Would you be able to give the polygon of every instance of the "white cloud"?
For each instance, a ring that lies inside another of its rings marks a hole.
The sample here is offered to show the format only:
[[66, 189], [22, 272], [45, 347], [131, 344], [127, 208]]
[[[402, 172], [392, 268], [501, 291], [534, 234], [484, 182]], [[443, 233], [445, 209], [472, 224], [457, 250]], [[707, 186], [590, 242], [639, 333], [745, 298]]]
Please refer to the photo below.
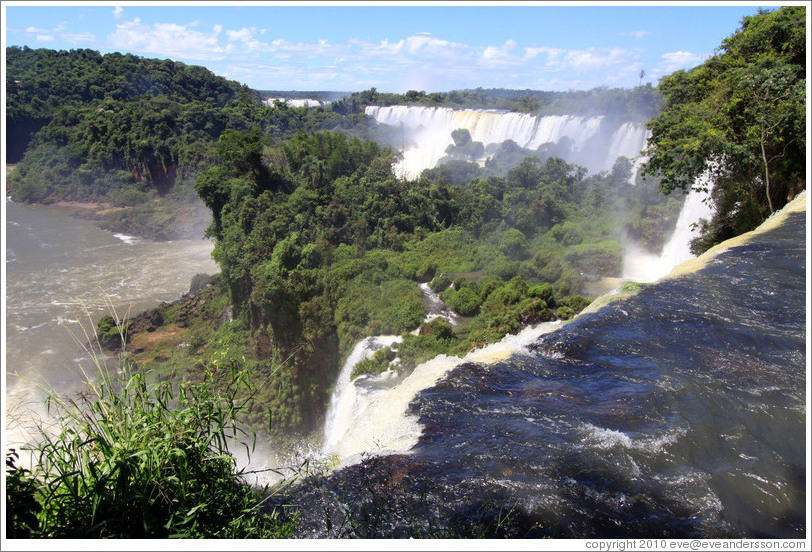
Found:
[[[292, 43], [279, 39], [263, 44], [266, 50], [273, 53], [273, 58], [267, 62], [275, 67], [274, 80], [280, 75], [293, 76], [301, 80], [297, 86], [304, 87], [305, 73], [308, 82], [321, 71], [335, 70], [335, 80], [329, 87], [343, 89], [373, 86], [380, 87], [382, 82], [395, 82], [396, 90], [419, 89], [431, 91], [478, 86], [511, 87], [527, 87], [553, 82], [558, 89], [591, 87], [605, 85], [629, 86], [636, 83], [640, 65], [638, 53], [620, 48], [574, 50], [546, 47], [522, 47], [514, 40], [508, 40], [500, 45], [475, 46], [451, 41], [426, 33], [417, 33], [398, 40], [387, 39], [375, 42], [353, 38], [334, 44], [326, 42]], [[272, 70], [264, 66], [250, 76], [253, 81]], [[311, 82], [310, 86], [322, 88], [326, 85]], [[236, 30], [231, 36], [237, 38]]]
[[[372, 86], [397, 91], [412, 89], [434, 91], [481, 86], [486, 87], [537, 87], [554, 85], [555, 89], [584, 88], [606, 85], [632, 86], [637, 84], [641, 64], [639, 51], [616, 48], [563, 49], [544, 46], [523, 46], [511, 38], [500, 44], [475, 45], [451, 41], [430, 33], [416, 33], [396, 39], [370, 40], [352, 38], [339, 42], [317, 39], [305, 42], [290, 42], [257, 27], [227, 28], [220, 24], [205, 29], [197, 23], [145, 23], [136, 18], [131, 21], [118, 23], [109, 39], [112, 47], [147, 55], [204, 61], [228, 60], [227, 69], [213, 69], [259, 88], [304, 88], [353, 90]], [[674, 62], [679, 52], [662, 62]]]
[[636, 30], [638, 31], [620, 32], [621, 37], [622, 36], [628, 36], [636, 38], [642, 38], [648, 35], [653, 34], [649, 31], [643, 30]]
[[123, 7], [121, 6], [116, 6], [113, 12], [113, 16], [117, 19], [122, 17], [123, 11]]
[[666, 53], [662, 55], [662, 60], [655, 70], [660, 75], [669, 74], [681, 69], [690, 69], [704, 62], [708, 58], [706, 56], [684, 51]]
[[250, 41], [253, 37], [253, 29], [243, 28], [237, 31], [227, 30], [226, 32], [229, 41], [237, 41], [246, 42]]
[[117, 48], [150, 54], [196, 60], [216, 60], [223, 59], [226, 50], [218, 44], [218, 37], [222, 30], [222, 25], [215, 25], [210, 33], [203, 32], [191, 29], [186, 26], [173, 23], [167, 23], [143, 24], [138, 17], [131, 21], [116, 25], [115, 31], [108, 37], [113, 46]]
[[[77, 41], [89, 41], [87, 40], [82, 40], [88, 35], [77, 35], [63, 32], [67, 26], [67, 22], [62, 22], [52, 29], [45, 29], [33, 26], [29, 26], [24, 30], [28, 33], [35, 36], [35, 40], [39, 42], [48, 42], [56, 39], [57, 35], [66, 40], [73, 42], [77, 42], [76, 37], [81, 39]], [[93, 39], [92, 34], [90, 40]]]
[[545, 47], [528, 47], [524, 49], [525, 58], [534, 59], [540, 57], [546, 58], [547, 65], [552, 66], [558, 63], [561, 58], [565, 55], [567, 51], [559, 48]]
[[524, 49], [524, 55], [527, 60], [539, 61], [533, 65], [528, 65], [528, 69], [532, 69], [547, 73], [571, 73], [579, 77], [592, 81], [604, 79], [610, 82], [627, 75], [638, 71], [639, 65], [638, 53], [620, 48], [590, 48], [582, 50], [570, 50], [548, 47], [529, 47]]
[[489, 46], [484, 49], [481, 57], [484, 62], [489, 63], [506, 62], [510, 60], [510, 51], [514, 49], [517, 44], [515, 40], [509, 39], [501, 46]]
[[229, 53], [238, 51], [238, 47], [237, 43], [241, 44], [245, 52], [256, 52], [268, 49], [267, 45], [258, 40], [254, 36], [256, 31], [255, 28], [243, 28], [237, 31], [231, 30], [226, 30], [227, 39], [229, 43], [226, 47], [226, 49]]
[[586, 50], [572, 50], [567, 52], [564, 57], [564, 63], [570, 68], [579, 72], [587, 72], [596, 71], [618, 65], [628, 63], [630, 60], [629, 52], [621, 48], [601, 49], [590, 48]]
[[71, 43], [91, 42], [95, 42], [95, 35], [90, 32], [86, 32], [82, 33], [64, 33], [61, 37]]

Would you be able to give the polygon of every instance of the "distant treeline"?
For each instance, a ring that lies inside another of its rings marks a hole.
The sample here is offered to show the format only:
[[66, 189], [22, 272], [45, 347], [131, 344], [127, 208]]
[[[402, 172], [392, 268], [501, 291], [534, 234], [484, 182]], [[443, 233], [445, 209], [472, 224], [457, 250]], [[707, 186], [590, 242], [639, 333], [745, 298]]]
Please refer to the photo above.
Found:
[[431, 107], [448, 107], [456, 109], [496, 109], [540, 115], [568, 114], [585, 116], [602, 115], [637, 122], [643, 122], [656, 115], [659, 109], [661, 98], [656, 88], [647, 84], [631, 89], [599, 87], [591, 90], [559, 92], [554, 91], [499, 89], [468, 89], [445, 92], [430, 92], [410, 90], [402, 94], [380, 92], [373, 88], [359, 92], [315, 91], [259, 91], [263, 98], [307, 99], [340, 102], [342, 111], [357, 111], [368, 105], [417, 105]]
[[600, 87], [591, 90], [562, 92], [527, 90], [487, 89], [482, 88], [444, 92], [430, 92], [411, 90], [403, 94], [397, 94], [378, 92], [375, 88], [351, 94], [347, 100], [362, 105], [414, 105], [450, 107], [457, 109], [500, 109], [537, 115], [547, 115], [568, 114], [585, 116], [602, 115], [628, 121], [643, 122], [657, 114], [661, 100], [659, 92], [649, 84], [630, 89]]
[[[8, 184], [13, 197], [18, 201], [43, 202], [58, 200], [107, 201], [124, 206], [143, 205], [156, 195], [165, 196], [180, 182], [191, 182], [199, 172], [215, 163], [212, 148], [224, 130], [247, 130], [258, 127], [274, 142], [301, 132], [328, 130], [387, 143], [387, 129], [378, 126], [362, 114], [367, 105], [403, 104], [516, 110], [525, 112], [614, 113], [627, 119], [641, 118], [657, 107], [657, 93], [648, 86], [629, 91], [604, 89], [570, 93], [484, 89], [438, 93], [410, 91], [403, 95], [379, 93], [374, 89], [348, 94], [337, 92], [257, 91], [217, 76], [202, 67], [115, 53], [103, 55], [90, 49], [63, 51], [11, 46], [6, 49], [7, 63], [7, 160], [20, 165]], [[284, 105], [264, 106], [263, 97], [309, 98], [333, 101], [329, 105], [316, 108], [294, 108]]]

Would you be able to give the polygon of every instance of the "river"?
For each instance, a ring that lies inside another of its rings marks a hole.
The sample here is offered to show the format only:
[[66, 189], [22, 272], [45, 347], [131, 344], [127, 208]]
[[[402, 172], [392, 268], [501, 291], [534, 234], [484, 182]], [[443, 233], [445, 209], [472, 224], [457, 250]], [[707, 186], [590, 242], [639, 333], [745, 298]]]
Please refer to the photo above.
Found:
[[71, 334], [83, 337], [81, 323], [90, 332], [92, 324], [114, 307], [120, 318], [129, 313], [134, 315], [163, 301], [172, 301], [188, 291], [192, 277], [198, 273], [214, 274], [220, 270], [211, 258], [213, 243], [204, 239], [157, 242], [99, 230], [93, 222], [76, 218], [67, 208], [22, 205], [6, 200], [6, 235], [5, 368], [7, 376], [5, 402], [10, 417], [6, 425], [10, 442], [19, 435], [14, 418], [39, 411], [44, 398], [51, 388], [63, 392], [77, 389], [80, 381], [78, 365], [82, 362], [87, 368], [87, 355]]

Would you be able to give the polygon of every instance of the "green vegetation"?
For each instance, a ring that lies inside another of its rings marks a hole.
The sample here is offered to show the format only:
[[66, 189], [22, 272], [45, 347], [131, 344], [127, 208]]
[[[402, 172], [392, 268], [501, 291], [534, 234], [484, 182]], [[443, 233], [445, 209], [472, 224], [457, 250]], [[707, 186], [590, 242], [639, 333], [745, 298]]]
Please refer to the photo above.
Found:
[[806, 186], [806, 7], [792, 6], [770, 11], [761, 10], [758, 15], [744, 18], [740, 29], [724, 41], [714, 56], [690, 71], [679, 71], [663, 79], [659, 87], [665, 99], [663, 111], [646, 125], [653, 132], [647, 149], [651, 159], [645, 167], [646, 172], [661, 179], [663, 191], [688, 190], [705, 171], [710, 171], [713, 180], [712, 193], [716, 214], [692, 245], [692, 251], [699, 253], [722, 241], [753, 229]]
[[[353, 377], [395, 368], [404, 372], [439, 354], [462, 355], [533, 323], [570, 318], [589, 304], [580, 294], [585, 278], [620, 275], [622, 238], [629, 237], [658, 252], [674, 225], [682, 199], [660, 193], [688, 189], [708, 168], [714, 172], [713, 200], [718, 211], [694, 246], [695, 252], [754, 227], [805, 185], [805, 11], [789, 7], [747, 18], [716, 55], [698, 68], [666, 77], [659, 87], [563, 93], [482, 89], [441, 93], [382, 94], [372, 88], [319, 108], [292, 108], [281, 102], [263, 106], [258, 93], [185, 64], [82, 50], [60, 51], [7, 48], [9, 161], [20, 161], [7, 182], [15, 200], [33, 202], [68, 200], [103, 202], [113, 209], [104, 224], [168, 239], [204, 209], [220, 275], [196, 275], [184, 300], [148, 311], [127, 322], [104, 316], [97, 324], [97, 339], [107, 347], [130, 347], [124, 358], [125, 381], [103, 375], [78, 399], [51, 398], [60, 423], [56, 434], [43, 430], [35, 452], [40, 467], [32, 472], [19, 467], [14, 450], [7, 455], [9, 526], [18, 537], [283, 537], [292, 535], [295, 519], [269, 507], [244, 483], [226, 444], [233, 439], [251, 448], [255, 432], [303, 436], [320, 425], [339, 365], [359, 339], [376, 334], [400, 334], [403, 342], [380, 351], [356, 367]], [[484, 150], [466, 131], [456, 131], [443, 164], [408, 182], [393, 176], [395, 130], [377, 127], [363, 115], [363, 106], [392, 104], [509, 109], [530, 113], [610, 114], [625, 120], [647, 120], [658, 110], [662, 93], [663, 110], [646, 125], [652, 131], [646, 172], [657, 179], [632, 178], [632, 161], [621, 157], [611, 170], [592, 175], [560, 158], [554, 147], [532, 152], [505, 141], [482, 168], [473, 162]], [[426, 323], [419, 283], [426, 283], [465, 320], [455, 327], [438, 318]], [[629, 283], [621, 292], [635, 292], [641, 286]]]
[[[277, 143], [259, 130], [225, 130], [213, 151], [218, 164], [200, 173], [195, 188], [213, 215], [208, 234], [216, 239], [214, 255], [222, 270], [218, 285], [226, 289], [236, 333], [251, 336], [243, 342], [245, 362], [261, 372], [266, 358], [286, 359], [272, 379], [274, 392], [264, 394], [278, 428], [306, 432], [319, 423], [341, 361], [359, 340], [373, 334], [406, 334], [397, 354], [401, 369], [407, 370], [439, 353], [463, 354], [532, 323], [570, 317], [586, 305], [585, 299], [575, 299], [587, 275], [620, 275], [620, 233], [613, 222], [617, 217], [637, 221], [648, 216], [636, 198], [657, 187], [655, 182], [629, 183], [630, 162], [622, 158], [613, 171], [586, 177], [586, 171], [558, 159], [526, 158], [503, 178], [475, 173], [474, 178], [454, 186], [430, 170], [413, 182], [398, 180], [392, 173], [393, 150], [370, 141], [331, 132], [301, 133]], [[415, 337], [407, 333], [419, 328], [425, 315], [418, 284], [440, 276], [432, 285], [452, 308], [474, 320], [455, 333], [428, 324]], [[675, 222], [680, 202], [650, 212]], [[385, 365], [380, 354], [375, 368], [370, 361], [358, 370], [376, 371]], [[470, 144], [461, 133], [458, 144]]]
[[633, 89], [612, 89], [601, 87], [585, 91], [556, 92], [552, 91], [494, 89], [475, 89], [428, 93], [424, 91], [410, 90], [403, 94], [381, 93], [374, 88], [352, 94], [343, 101], [348, 105], [356, 106], [377, 105], [420, 105], [430, 107], [447, 107], [459, 109], [501, 109], [538, 115], [566, 114], [587, 116], [600, 115], [641, 122], [648, 120], [658, 112], [661, 99], [658, 90], [647, 84]]
[[439, 355], [463, 356], [473, 349], [496, 341], [511, 333], [516, 333], [528, 325], [559, 319], [568, 320], [588, 305], [589, 301], [578, 295], [557, 299], [553, 287], [549, 284], [530, 286], [520, 277], [515, 277], [506, 282], [494, 277], [474, 281], [461, 277], [456, 279], [450, 287], [444, 283], [451, 281], [444, 272], [433, 279], [429, 286], [435, 289], [444, 288], [440, 296], [448, 306], [464, 316], [472, 317], [468, 323], [456, 330], [452, 325], [438, 317], [421, 325], [417, 334], [403, 334], [401, 343], [379, 350], [371, 357], [358, 363], [354, 369], [351, 378], [366, 374], [377, 374], [391, 368], [408, 373], [418, 365]]
[[113, 53], [104, 55], [89, 49], [61, 51], [12, 47], [6, 48], [7, 109], [6, 116], [6, 147], [8, 161], [13, 163], [20, 160], [29, 142], [36, 132], [55, 117], [64, 117], [77, 108], [89, 106], [100, 106], [105, 102], [124, 102], [146, 97], [160, 96], [175, 103], [194, 103], [212, 108], [225, 106], [227, 102], [242, 96], [258, 99], [257, 93], [242, 85], [215, 76], [203, 67], [191, 66], [169, 60], [146, 59], [128, 54]]
[[118, 209], [105, 213], [106, 227], [165, 240], [179, 234], [197, 237], [202, 229], [193, 222], [209, 213], [193, 206], [198, 202], [193, 187], [198, 173], [214, 164], [214, 147], [224, 130], [260, 128], [276, 141], [300, 131], [328, 129], [366, 135], [373, 126], [362, 113], [341, 112], [342, 108], [293, 109], [281, 103], [271, 107], [263, 105], [258, 92], [216, 76], [205, 68], [120, 54], [102, 54], [89, 50], [59, 51], [11, 47], [6, 48], [7, 69], [7, 154], [10, 162], [20, 161], [8, 180], [8, 189], [15, 201], [44, 203], [62, 200], [105, 203]]
[[[533, 321], [572, 316], [572, 307], [528, 295], [535, 285], [547, 283], [558, 298], [580, 293], [584, 278], [603, 271], [616, 276], [620, 235], [634, 232], [654, 249], [659, 248], [657, 229], [673, 224], [680, 203], [656, 196], [656, 183], [630, 183], [631, 164], [622, 159], [611, 172], [592, 175], [553, 156], [526, 158], [527, 151], [505, 144], [489, 166], [481, 167], [467, 161], [482, 152], [467, 132], [456, 132], [449, 162], [409, 183], [395, 178], [391, 168], [396, 152], [368, 138], [384, 143], [392, 138], [363, 115], [363, 107], [380, 99], [370, 90], [318, 108], [292, 108], [281, 102], [263, 106], [257, 94], [198, 69], [129, 56], [104, 56], [88, 51], [58, 52], [8, 48], [9, 77], [21, 83], [11, 87], [12, 125], [37, 118], [42, 124], [8, 182], [14, 198], [21, 201], [81, 200], [113, 205], [104, 226], [159, 238], [173, 237], [184, 225], [189, 235], [203, 206], [222, 273], [207, 288], [198, 280], [187, 303], [150, 311], [126, 328], [133, 341], [136, 361], [161, 381], [186, 378], [199, 371], [199, 363], [233, 363], [264, 382], [246, 416], [254, 424], [270, 410], [276, 431], [306, 432], [320, 423], [339, 364], [360, 338], [377, 334], [401, 334], [419, 328], [425, 313], [418, 283], [431, 281], [438, 273], [454, 274], [460, 285], [443, 293], [450, 306], [475, 320], [454, 335], [435, 328], [402, 345], [404, 367], [437, 352], [462, 354]], [[71, 77], [52, 88], [44, 103], [34, 102], [36, 67], [48, 75], [63, 71]], [[121, 75], [130, 75], [140, 84], [117, 93], [109, 87]], [[98, 332], [112, 347], [118, 327], [105, 319]], [[632, 106], [633, 96], [605, 91], [589, 97], [618, 98]], [[612, 221], [632, 213], [626, 229], [617, 229]], [[501, 288], [519, 286], [521, 298], [500, 293]], [[408, 104], [425, 98], [420, 94], [407, 95]]]
[[255, 437], [238, 421], [254, 389], [247, 373], [228, 366], [209, 366], [193, 381], [148, 385], [143, 374], [130, 372], [125, 361], [123, 376], [112, 380], [103, 368], [95, 381], [88, 380], [86, 392], [76, 397], [51, 396], [47, 402], [56, 419], [56, 428], [42, 427], [32, 451], [36, 466], [32, 472], [17, 465], [17, 451], [8, 450], [6, 459], [8, 532], [12, 538], [281, 538], [292, 536], [296, 516], [262, 505], [264, 498], [241, 479], [246, 473], [238, 467], [228, 447], [243, 446], [250, 452]]

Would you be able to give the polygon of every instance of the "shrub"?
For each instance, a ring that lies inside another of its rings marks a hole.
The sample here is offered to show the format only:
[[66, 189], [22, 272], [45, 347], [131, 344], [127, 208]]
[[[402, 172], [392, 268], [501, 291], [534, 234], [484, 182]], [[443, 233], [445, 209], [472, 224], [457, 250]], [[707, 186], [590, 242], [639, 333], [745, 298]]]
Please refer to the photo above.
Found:
[[560, 306], [556, 311], [556, 316], [558, 319], [565, 320], [571, 319], [574, 315], [573, 309], [569, 307], [565, 306]]
[[110, 349], [120, 348], [124, 343], [126, 339], [129, 322], [120, 324], [110, 315], [103, 315], [97, 323], [97, 337], [101, 346]]
[[552, 285], [548, 283], [543, 284], [531, 287], [528, 291], [528, 296], [542, 299], [548, 306], [554, 306], [555, 302], [554, 295], [554, 291]]
[[499, 249], [505, 256], [511, 259], [523, 260], [529, 258], [529, 244], [524, 234], [515, 228], [511, 228], [504, 232], [499, 243]]
[[11, 521], [17, 534], [53, 538], [160, 538], [164, 537], [207, 538], [262, 538], [291, 536], [296, 517], [284, 521], [277, 511], [262, 512], [260, 497], [240, 477], [246, 473], [236, 469], [236, 461], [229, 451], [229, 442], [243, 444], [249, 452], [253, 438], [236, 421], [252, 389], [246, 373], [232, 368], [208, 368], [198, 382], [184, 381], [176, 388], [165, 382], [151, 387], [141, 374], [131, 374], [125, 364], [122, 379], [112, 379], [101, 369], [102, 380], [86, 382], [89, 390], [75, 398], [52, 396], [47, 400], [51, 411], [56, 413], [57, 431], [41, 428], [38, 442], [32, 448], [38, 467], [32, 472], [22, 471], [7, 459], [7, 475], [12, 483], [13, 499], [23, 506]]
[[453, 334], [453, 329], [451, 325], [443, 319], [439, 317], [437, 317], [428, 322], [422, 324], [419, 331], [419, 335], [431, 335], [441, 339], [451, 338]]
[[559, 301], [560, 305], [568, 307], [576, 314], [580, 312], [590, 304], [589, 300], [580, 295], [571, 295], [563, 298]]
[[432, 290], [436, 293], [440, 293], [446, 289], [450, 286], [452, 281], [448, 275], [442, 272], [441, 274], [433, 278], [429, 285]]
[[413, 329], [419, 326], [425, 316], [424, 308], [420, 299], [413, 297], [408, 297], [395, 304], [388, 307], [382, 314], [382, 319], [383, 325], [380, 330], [388, 332], [399, 333]]
[[519, 273], [520, 267], [520, 263], [517, 261], [509, 261], [502, 259], [495, 260], [490, 263], [485, 270], [486, 275], [491, 276], [506, 281], [514, 277]]
[[191, 281], [190, 286], [189, 292], [193, 293], [202, 289], [206, 287], [210, 280], [211, 276], [207, 274], [203, 273], [199, 273], [194, 275]]
[[569, 248], [566, 254], [566, 260], [570, 262], [575, 267], [586, 273], [613, 276], [619, 275], [622, 269], [622, 251], [620, 245], [614, 240], [605, 240], [601, 242], [589, 244], [580, 244]]
[[15, 449], [9, 449], [6, 456], [6, 525], [9, 538], [29, 538], [39, 533], [39, 520], [37, 516], [41, 512], [42, 508], [36, 499], [38, 488], [36, 480], [32, 478], [30, 471], [16, 465], [19, 457]]
[[370, 374], [374, 375], [382, 373], [388, 369], [392, 360], [395, 358], [395, 353], [389, 346], [377, 351], [370, 357], [359, 362], [353, 369], [350, 379], [354, 379], [362, 375]]
[[482, 302], [479, 295], [469, 285], [458, 289], [447, 289], [441, 296], [442, 300], [452, 309], [463, 316], [473, 316], [478, 312]]

